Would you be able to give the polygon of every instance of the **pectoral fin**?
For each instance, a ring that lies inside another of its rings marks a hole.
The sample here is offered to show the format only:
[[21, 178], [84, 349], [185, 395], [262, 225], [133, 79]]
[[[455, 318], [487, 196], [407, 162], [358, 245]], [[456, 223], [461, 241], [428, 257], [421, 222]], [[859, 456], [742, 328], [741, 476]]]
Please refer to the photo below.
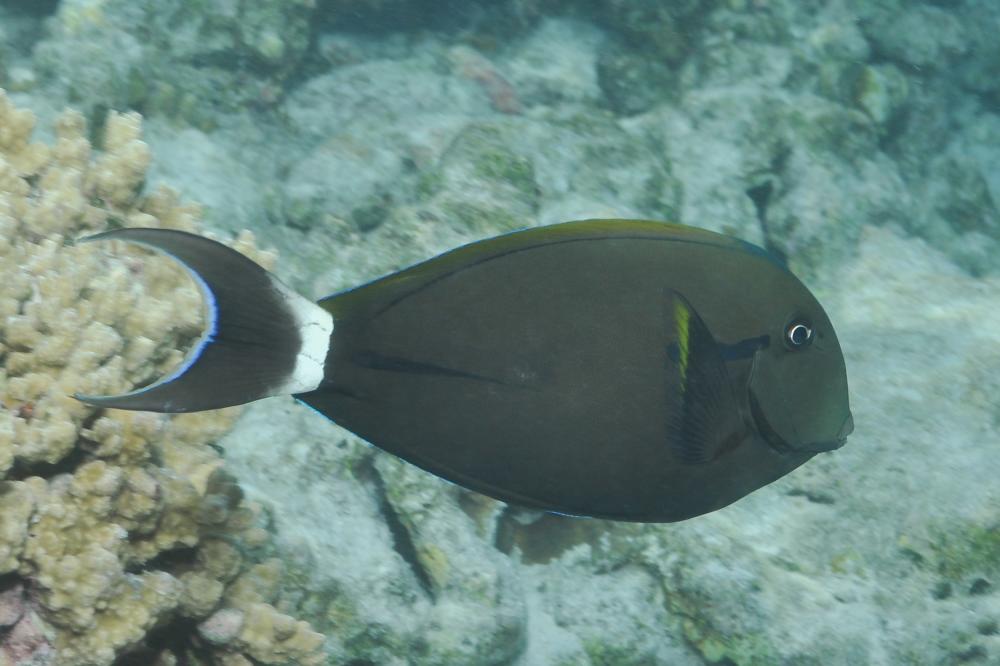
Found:
[[739, 411], [721, 348], [715, 341], [709, 329], [687, 299], [672, 289], [667, 293], [667, 316], [675, 339], [668, 344], [667, 393], [668, 439], [681, 461], [687, 464], [703, 464], [717, 458], [739, 426]]

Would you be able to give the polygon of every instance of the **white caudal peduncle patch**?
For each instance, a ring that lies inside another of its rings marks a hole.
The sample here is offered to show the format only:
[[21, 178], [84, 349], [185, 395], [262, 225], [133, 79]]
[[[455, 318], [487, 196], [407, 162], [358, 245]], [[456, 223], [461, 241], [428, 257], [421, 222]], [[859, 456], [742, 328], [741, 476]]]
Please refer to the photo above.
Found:
[[273, 283], [296, 318], [302, 341], [302, 345], [297, 356], [294, 370], [283, 385], [271, 394], [294, 394], [312, 391], [319, 387], [324, 378], [325, 364], [330, 345], [331, 335], [334, 329], [334, 323], [332, 315], [320, 306], [300, 295], [274, 279]]

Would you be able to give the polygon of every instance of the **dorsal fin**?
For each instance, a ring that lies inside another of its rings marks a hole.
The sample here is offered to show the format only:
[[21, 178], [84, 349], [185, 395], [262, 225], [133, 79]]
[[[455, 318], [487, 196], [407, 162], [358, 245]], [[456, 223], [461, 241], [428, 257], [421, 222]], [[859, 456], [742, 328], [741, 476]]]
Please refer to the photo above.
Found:
[[619, 238], [639, 238], [686, 244], [707, 245], [741, 254], [755, 255], [780, 265], [766, 250], [735, 237], [681, 224], [644, 220], [608, 219], [587, 219], [519, 230], [457, 247], [429, 260], [415, 264], [365, 284], [333, 294], [319, 301], [321, 305], [337, 316], [349, 312], [373, 293], [397, 292], [404, 295], [413, 284], [425, 284], [479, 262], [528, 249], [551, 244]]

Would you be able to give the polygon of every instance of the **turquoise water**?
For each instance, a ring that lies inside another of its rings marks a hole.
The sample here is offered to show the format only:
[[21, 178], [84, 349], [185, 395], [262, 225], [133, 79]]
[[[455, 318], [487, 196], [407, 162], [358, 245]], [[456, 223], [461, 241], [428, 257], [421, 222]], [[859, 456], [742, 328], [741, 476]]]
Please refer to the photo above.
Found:
[[[88, 200], [122, 223], [143, 194], [165, 184], [204, 207], [197, 229], [226, 238], [250, 228], [258, 246], [278, 250], [277, 275], [312, 299], [344, 290], [465, 243], [528, 226], [589, 218], [658, 218], [723, 232], [762, 246], [802, 278], [826, 309], [843, 346], [856, 428], [848, 442], [723, 510], [680, 523], [652, 525], [577, 519], [519, 509], [458, 488], [377, 450], [286, 397], [253, 403], [226, 434], [212, 433], [210, 445], [223, 452], [228, 487], [240, 486], [264, 536], [227, 536], [241, 554], [240, 572], [273, 557], [282, 563], [280, 582], [262, 574], [244, 586], [324, 636], [320, 663], [398, 665], [1000, 664], [1000, 397], [1000, 4], [987, 0], [934, 1], [644, 0], [430, 2], [418, 0], [287, 0], [250, 3], [112, 0], [12, 1], [0, 2], [0, 84], [14, 104], [37, 115], [36, 139], [52, 143], [57, 114], [67, 106], [83, 112], [92, 144], [102, 145], [107, 110], [139, 111], [152, 162], [115, 209], [106, 193]], [[81, 658], [34, 627], [35, 663], [19, 645], [24, 613], [0, 628], [0, 648], [12, 663], [223, 664], [237, 652], [253, 663], [297, 663], [298, 652], [254, 648], [246, 634], [226, 635], [224, 620], [249, 617], [245, 598], [236, 593], [198, 608], [174, 602], [103, 654]], [[17, 355], [39, 349], [18, 332], [30, 288], [0, 306], [0, 382], [12, 432], [25, 439], [32, 417], [10, 382], [26, 375]], [[97, 637], [96, 624], [67, 619], [16, 538], [7, 537], [14, 562], [0, 582], [47, 627]], [[40, 476], [51, 490], [95, 456], [89, 418], [73, 416], [79, 440], [44, 464], [15, 451], [8, 481]], [[215, 537], [202, 521], [195, 544], [166, 545], [152, 557], [118, 555], [122, 577], [157, 571], [181, 581]], [[54, 233], [11, 204], [4, 227], [33, 247]], [[115, 513], [126, 542], [139, 541], [142, 530]], [[1, 254], [7, 283], [22, 269], [11, 254]], [[123, 604], [110, 590], [87, 603]], [[175, 462], [149, 459], [152, 477]], [[32, 174], [25, 185], [45, 190], [45, 180]], [[169, 344], [191, 343], [171, 328]], [[66, 237], [93, 230], [81, 221]]]

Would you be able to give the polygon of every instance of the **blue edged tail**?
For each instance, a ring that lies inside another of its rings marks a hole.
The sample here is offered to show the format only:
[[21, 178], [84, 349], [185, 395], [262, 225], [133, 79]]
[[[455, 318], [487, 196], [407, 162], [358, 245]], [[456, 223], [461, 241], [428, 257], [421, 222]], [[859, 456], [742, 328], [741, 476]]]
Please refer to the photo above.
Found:
[[225, 245], [194, 234], [168, 229], [130, 228], [105, 232], [84, 238], [80, 241], [119, 240], [139, 244], [169, 255], [183, 265], [201, 289], [207, 311], [207, 329], [178, 369], [148, 386], [118, 396], [73, 395], [79, 400], [98, 407], [173, 413], [200, 411], [242, 404], [273, 395], [299, 393], [313, 390], [321, 383], [333, 325], [332, 317], [327, 311], [289, 289], [255, 262]]

